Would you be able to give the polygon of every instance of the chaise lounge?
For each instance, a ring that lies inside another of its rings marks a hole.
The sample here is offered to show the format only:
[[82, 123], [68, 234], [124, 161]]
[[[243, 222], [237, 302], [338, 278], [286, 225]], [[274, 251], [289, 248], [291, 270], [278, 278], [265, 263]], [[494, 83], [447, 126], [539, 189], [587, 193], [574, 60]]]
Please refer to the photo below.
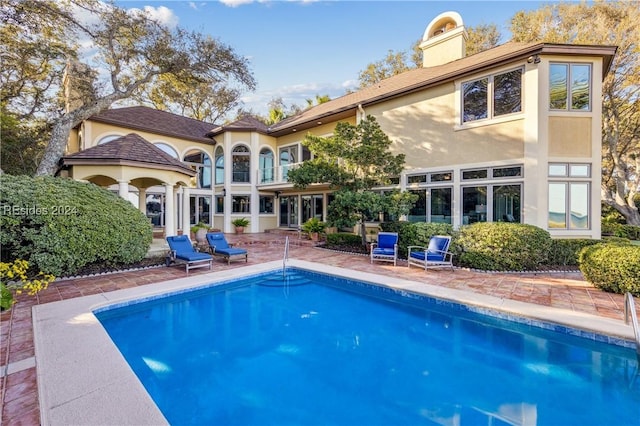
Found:
[[440, 267], [449, 267], [453, 270], [452, 258], [453, 254], [448, 251], [451, 241], [451, 236], [446, 236], [437, 235], [430, 238], [428, 247], [416, 246], [408, 246], [408, 267], [414, 265], [424, 267], [425, 271], [429, 267], [435, 268]]
[[248, 260], [248, 254], [246, 249], [233, 248], [231, 244], [228, 243], [223, 233], [221, 232], [206, 233], [207, 242], [208, 242], [211, 254], [215, 256], [221, 256], [226, 259], [229, 265], [232, 258], [240, 258], [244, 257], [246, 263]]
[[193, 269], [207, 266], [211, 269], [213, 257], [210, 254], [199, 252], [195, 250], [191, 241], [187, 235], [179, 235], [177, 236], [170, 236], [166, 238], [170, 248], [170, 252], [167, 257], [166, 261], [167, 267], [172, 261], [179, 260], [186, 261], [186, 271], [188, 275], [190, 269]]

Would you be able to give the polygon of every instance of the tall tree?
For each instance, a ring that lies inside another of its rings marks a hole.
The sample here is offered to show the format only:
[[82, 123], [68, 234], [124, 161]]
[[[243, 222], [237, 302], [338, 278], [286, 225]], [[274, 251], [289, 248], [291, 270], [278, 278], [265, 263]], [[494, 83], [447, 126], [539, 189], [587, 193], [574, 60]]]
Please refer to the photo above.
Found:
[[[395, 51], [389, 50], [385, 58], [375, 62], [369, 63], [366, 68], [359, 73], [360, 88], [365, 88], [377, 83], [384, 79], [400, 74], [409, 70], [422, 67], [423, 59], [423, 53], [419, 46], [422, 42], [422, 39], [418, 39], [413, 44], [409, 51]], [[466, 28], [468, 39], [466, 45], [466, 55], [468, 56], [497, 46], [500, 39], [501, 35], [495, 24], [481, 24], [477, 26]], [[410, 56], [411, 62], [407, 62], [407, 56]]]
[[[51, 69], [42, 70], [48, 79], [25, 79], [34, 82], [49, 81], [49, 87], [40, 93], [45, 97], [61, 87], [65, 63], [60, 58], [85, 62], [89, 67], [77, 67], [75, 79], [88, 82], [94, 96], [80, 97], [85, 101], [66, 110], [60, 109], [52, 121], [50, 138], [36, 173], [40, 175], [52, 174], [57, 170], [58, 162], [64, 152], [71, 129], [87, 118], [108, 108], [115, 102], [131, 98], [149, 85], [158, 83], [161, 77], [170, 76], [180, 81], [194, 81], [215, 85], [223, 81], [226, 86], [252, 90], [256, 86], [246, 59], [236, 54], [232, 48], [211, 37], [177, 28], [169, 28], [140, 10], [128, 11], [115, 6], [112, 2], [97, 0], [5, 0], [0, 12], [4, 22], [12, 23], [18, 40], [28, 40], [37, 36], [45, 51], [50, 48], [43, 30], [49, 23], [65, 36], [57, 62], [50, 62]], [[27, 105], [21, 105], [20, 111], [27, 111], [42, 99], [34, 97], [30, 102], [26, 88], [36, 84], [18, 84], [15, 96], [9, 99], [13, 109], [18, 98]], [[76, 49], [80, 42], [91, 47], [90, 55], [81, 56]], [[7, 50], [13, 55], [17, 43], [8, 43]], [[18, 74], [22, 68], [16, 67], [6, 75]], [[99, 73], [90, 68], [98, 63]]]
[[515, 41], [542, 41], [556, 43], [615, 45], [618, 49], [609, 73], [603, 83], [603, 160], [602, 164], [603, 178], [601, 190], [603, 202], [614, 208], [624, 216], [628, 224], [640, 225], [640, 214], [635, 201], [640, 195], [640, 48], [640, 9], [636, 3], [620, 1], [614, 2], [597, 1], [593, 3], [563, 3], [545, 6], [535, 11], [517, 13], [512, 20], [511, 30]]
[[392, 142], [382, 130], [373, 116], [368, 116], [355, 126], [345, 122], [337, 123], [332, 137], [322, 137], [308, 134], [302, 142], [314, 155], [313, 159], [304, 162], [298, 167], [288, 171], [288, 180], [297, 188], [303, 189], [314, 183], [328, 183], [335, 192], [335, 199], [329, 207], [328, 220], [338, 226], [353, 226], [360, 221], [363, 244], [367, 244], [364, 229], [364, 223], [369, 213], [383, 211], [386, 204], [383, 196], [371, 191], [375, 187], [390, 184], [391, 178], [398, 176], [403, 169], [405, 157], [403, 153], [395, 155], [389, 150]]

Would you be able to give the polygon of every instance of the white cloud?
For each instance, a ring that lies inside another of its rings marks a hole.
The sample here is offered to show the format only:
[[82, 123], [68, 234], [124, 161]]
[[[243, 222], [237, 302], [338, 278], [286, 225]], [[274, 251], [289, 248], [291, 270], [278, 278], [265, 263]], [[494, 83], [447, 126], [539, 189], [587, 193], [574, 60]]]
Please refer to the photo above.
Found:
[[152, 6], [144, 6], [144, 9], [142, 10], [136, 8], [128, 9], [128, 12], [132, 14], [139, 13], [143, 13], [152, 19], [164, 25], [169, 28], [174, 28], [178, 25], [179, 19], [177, 15], [170, 9], [164, 6], [160, 6], [156, 8]]
[[220, 0], [220, 4], [221, 3], [229, 7], [238, 7], [245, 4], [250, 4], [254, 2], [254, 0]]
[[188, 4], [190, 8], [194, 9], [195, 10], [199, 9], [198, 8], [198, 7], [195, 2], [189, 2]]

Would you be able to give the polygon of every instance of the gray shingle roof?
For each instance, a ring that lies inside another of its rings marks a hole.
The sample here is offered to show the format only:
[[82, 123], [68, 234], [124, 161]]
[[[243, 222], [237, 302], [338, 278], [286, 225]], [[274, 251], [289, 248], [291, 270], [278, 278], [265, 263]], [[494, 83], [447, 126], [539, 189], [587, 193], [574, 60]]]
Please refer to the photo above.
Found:
[[142, 106], [119, 108], [106, 110], [91, 117], [90, 120], [109, 124], [118, 125], [123, 127], [185, 139], [213, 145], [215, 141], [207, 136], [213, 128], [218, 127], [213, 124], [155, 109]]
[[100, 164], [104, 165], [115, 164], [119, 164], [146, 165], [155, 168], [172, 169], [193, 176], [197, 173], [187, 165], [176, 159], [135, 133], [131, 133], [106, 143], [89, 148], [85, 150], [63, 157], [63, 161], [65, 165], [84, 164]]

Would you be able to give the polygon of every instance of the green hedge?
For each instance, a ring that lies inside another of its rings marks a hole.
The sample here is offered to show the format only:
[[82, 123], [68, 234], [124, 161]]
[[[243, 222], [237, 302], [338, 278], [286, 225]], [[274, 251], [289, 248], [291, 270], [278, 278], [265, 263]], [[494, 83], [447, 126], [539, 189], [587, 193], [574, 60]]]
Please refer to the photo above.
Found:
[[552, 239], [547, 262], [550, 266], [576, 266], [579, 264], [578, 259], [580, 251], [585, 247], [603, 242], [601, 240], [585, 239]]
[[22, 259], [29, 261], [32, 268], [57, 276], [72, 275], [85, 265], [99, 263], [109, 266], [135, 263], [146, 255], [152, 240], [152, 228], [147, 217], [129, 202], [106, 190], [94, 185], [63, 178], [0, 175], [0, 241], [3, 261]]
[[617, 237], [626, 238], [632, 240], [640, 240], [640, 226], [630, 225], [615, 223], [602, 223], [602, 234], [607, 235], [611, 235]]
[[343, 246], [347, 245], [352, 246], [362, 246], [362, 239], [360, 235], [349, 233], [332, 233], [330, 234], [326, 234], [326, 245], [329, 249], [332, 246]]
[[484, 270], [507, 271], [537, 270], [540, 265], [547, 264], [549, 251], [552, 241], [548, 232], [532, 225], [512, 223], [496, 222], [492, 223], [478, 223], [462, 226], [459, 231], [457, 242], [461, 250], [459, 261], [459, 265]]
[[621, 243], [603, 243], [583, 248], [579, 256], [580, 269], [586, 280], [596, 287], [609, 292], [622, 293], [630, 292], [635, 296], [640, 296], [640, 246]]

